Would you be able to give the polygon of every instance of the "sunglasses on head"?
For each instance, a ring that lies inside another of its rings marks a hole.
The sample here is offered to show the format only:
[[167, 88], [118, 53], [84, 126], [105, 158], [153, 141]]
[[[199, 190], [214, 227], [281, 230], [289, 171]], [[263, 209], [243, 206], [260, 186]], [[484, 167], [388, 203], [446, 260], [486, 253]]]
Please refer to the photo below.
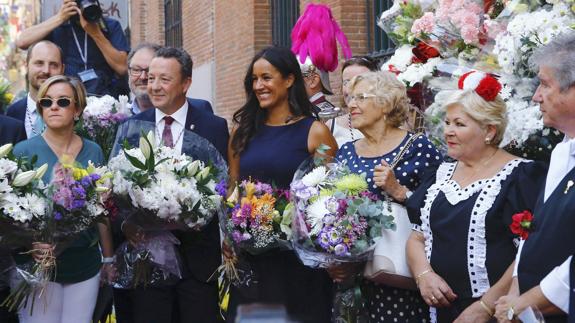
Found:
[[56, 102], [57, 106], [61, 108], [65, 108], [69, 107], [72, 102], [73, 101], [69, 98], [65, 97], [62, 97], [57, 99], [47, 98], [42, 98], [38, 101], [40, 106], [43, 108], [48, 108], [52, 107], [54, 101]]

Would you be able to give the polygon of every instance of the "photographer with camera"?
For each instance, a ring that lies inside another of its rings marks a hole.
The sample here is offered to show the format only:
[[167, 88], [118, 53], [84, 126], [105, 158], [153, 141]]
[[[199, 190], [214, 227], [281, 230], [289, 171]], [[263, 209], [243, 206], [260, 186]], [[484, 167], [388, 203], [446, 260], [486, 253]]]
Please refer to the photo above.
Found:
[[57, 14], [42, 22], [22, 31], [15, 44], [21, 49], [26, 49], [35, 42], [44, 39], [48, 39], [60, 46], [64, 53], [65, 75], [79, 77], [84, 84], [89, 94], [100, 95], [109, 94], [115, 97], [121, 94], [129, 93], [126, 76], [127, 70], [127, 55], [129, 51], [129, 46], [119, 21], [102, 16], [102, 10], [98, 0], [63, 0], [61, 8]]

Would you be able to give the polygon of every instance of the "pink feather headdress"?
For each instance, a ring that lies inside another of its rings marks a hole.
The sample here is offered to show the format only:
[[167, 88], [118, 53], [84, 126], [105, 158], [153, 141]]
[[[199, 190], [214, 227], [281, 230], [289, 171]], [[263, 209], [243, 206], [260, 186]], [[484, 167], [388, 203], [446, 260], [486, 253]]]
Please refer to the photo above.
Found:
[[296, 23], [291, 33], [292, 45], [292, 50], [298, 57], [301, 64], [304, 64], [305, 60], [309, 56], [314, 66], [323, 71], [330, 72], [335, 70], [338, 65], [338, 52], [336, 40], [340, 43], [345, 59], [351, 58], [352, 53], [346, 37], [335, 20], [329, 7], [323, 4], [308, 4], [303, 14]]

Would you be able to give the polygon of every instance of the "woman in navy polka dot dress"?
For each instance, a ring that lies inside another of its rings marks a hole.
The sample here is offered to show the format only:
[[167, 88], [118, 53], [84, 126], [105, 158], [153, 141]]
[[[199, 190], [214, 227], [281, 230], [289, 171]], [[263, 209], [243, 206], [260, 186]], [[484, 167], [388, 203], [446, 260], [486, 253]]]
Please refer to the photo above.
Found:
[[[339, 150], [337, 156], [338, 160], [345, 161], [352, 171], [365, 174], [372, 192], [383, 197], [385, 193], [401, 204], [421, 182], [425, 173], [429, 169], [434, 170], [442, 161], [440, 153], [424, 135], [417, 135], [395, 168], [391, 170], [389, 166], [400, 153], [413, 134], [399, 128], [407, 121], [409, 102], [405, 87], [394, 75], [388, 72], [371, 72], [357, 76], [350, 83], [351, 94], [347, 103], [350, 110], [352, 126], [361, 131], [365, 138], [344, 144]], [[363, 288], [363, 293], [367, 300], [366, 304], [371, 322], [426, 322], [429, 315], [427, 306], [417, 291], [396, 288], [365, 281]], [[336, 281], [344, 278], [344, 273], [339, 274], [336, 269], [329, 272]]]

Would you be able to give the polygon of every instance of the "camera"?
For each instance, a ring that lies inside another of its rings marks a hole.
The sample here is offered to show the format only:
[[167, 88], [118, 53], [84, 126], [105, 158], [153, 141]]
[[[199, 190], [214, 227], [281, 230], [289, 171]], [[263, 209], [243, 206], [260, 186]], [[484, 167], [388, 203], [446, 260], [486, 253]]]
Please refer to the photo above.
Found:
[[84, 18], [89, 22], [99, 22], [102, 18], [103, 12], [100, 5], [99, 0], [76, 0], [77, 5], [80, 9]]

